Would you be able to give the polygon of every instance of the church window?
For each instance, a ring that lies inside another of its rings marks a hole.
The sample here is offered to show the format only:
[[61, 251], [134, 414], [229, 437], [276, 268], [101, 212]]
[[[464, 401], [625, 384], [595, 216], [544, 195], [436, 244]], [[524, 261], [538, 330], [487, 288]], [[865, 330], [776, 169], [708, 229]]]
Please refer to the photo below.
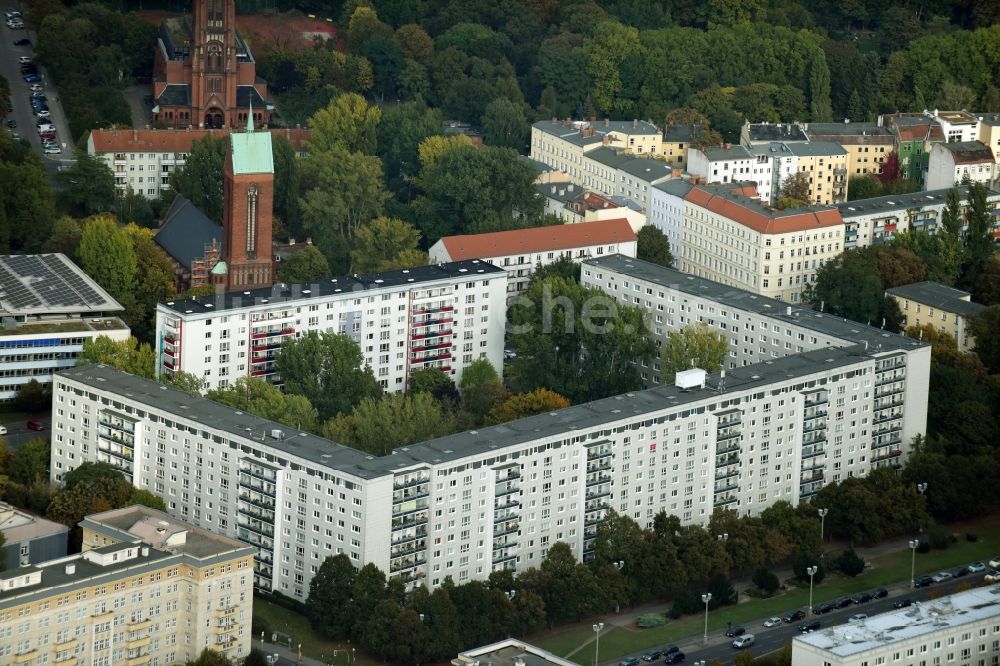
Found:
[[246, 250], [249, 258], [255, 258], [257, 215], [257, 208], [258, 192], [256, 184], [251, 184], [247, 191], [247, 219], [246, 242]]

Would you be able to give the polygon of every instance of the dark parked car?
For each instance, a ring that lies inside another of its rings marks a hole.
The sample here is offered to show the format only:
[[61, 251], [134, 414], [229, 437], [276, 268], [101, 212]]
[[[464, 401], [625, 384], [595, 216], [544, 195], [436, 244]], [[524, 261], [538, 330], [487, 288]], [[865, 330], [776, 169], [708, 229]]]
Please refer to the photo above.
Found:
[[12, 119], [7, 121], [7, 127], [11, 129], [15, 129], [17, 126], [17, 121]]
[[16, 46], [31, 46], [31, 40], [26, 38], [22, 38], [17, 40], [12, 43]]
[[835, 609], [834, 605], [830, 603], [822, 603], [815, 606], [813, 610], [814, 614], [825, 614], [830, 612]]
[[679, 650], [676, 651], [672, 652], [665, 657], [664, 662], [666, 664], [677, 664], [683, 662], [687, 656]]
[[26, 426], [29, 430], [38, 431], [43, 431], [47, 428], [45, 424], [40, 421], [36, 419], [30, 419], [26, 422]]
[[847, 596], [844, 596], [839, 598], [833, 603], [836, 608], [841, 609], [851, 605], [853, 602], [851, 598]]
[[670, 645], [663, 649], [662, 652], [663, 655], [666, 656], [679, 651], [679, 647], [675, 645]]
[[802, 619], [806, 616], [803, 610], [796, 610], [788, 613], [782, 617], [783, 621], [786, 623], [792, 623]]
[[738, 627], [733, 627], [726, 631], [726, 637], [734, 638], [742, 635], [746, 633], [746, 629], [741, 626], [736, 626]]
[[619, 662], [619, 666], [637, 666], [640, 664], [640, 660], [636, 657], [630, 656], [623, 659]]
[[904, 599], [899, 599], [893, 603], [893, 607], [897, 609], [905, 608], [910, 606], [914, 603], [911, 599], [907, 598], [902, 598]]
[[919, 577], [914, 580], [914, 586], [919, 588], [928, 586], [933, 584], [933, 580], [931, 576], [925, 575]]
[[799, 632], [805, 633], [817, 630], [821, 627], [821, 622], [818, 620], [814, 620], [801, 624], [798, 628]]
[[34, 73], [23, 76], [23, 81], [26, 83], [37, 83], [41, 81], [41, 77], [37, 74]]
[[965, 566], [964, 567], [960, 567], [952, 572], [954, 577], [956, 578], [965, 576], [971, 573], [969, 567]]
[[661, 651], [657, 650], [653, 650], [642, 655], [641, 657], [642, 661], [649, 662], [655, 661], [664, 655]]
[[880, 599], [884, 598], [888, 596], [888, 591], [884, 588], [879, 588], [872, 593], [873, 599]]
[[853, 604], [861, 604], [869, 602], [872, 600], [872, 594], [865, 592], [864, 593], [860, 593], [852, 597]]

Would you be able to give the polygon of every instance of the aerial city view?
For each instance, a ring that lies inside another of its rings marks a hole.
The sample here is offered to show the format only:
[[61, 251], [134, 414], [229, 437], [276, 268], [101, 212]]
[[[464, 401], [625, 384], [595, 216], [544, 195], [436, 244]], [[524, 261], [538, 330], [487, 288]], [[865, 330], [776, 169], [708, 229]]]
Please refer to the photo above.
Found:
[[1000, 2], [993, 0], [407, 0], [7, 0], [0, 58], [0, 496], [0, 666], [748, 666], [1000, 666]]

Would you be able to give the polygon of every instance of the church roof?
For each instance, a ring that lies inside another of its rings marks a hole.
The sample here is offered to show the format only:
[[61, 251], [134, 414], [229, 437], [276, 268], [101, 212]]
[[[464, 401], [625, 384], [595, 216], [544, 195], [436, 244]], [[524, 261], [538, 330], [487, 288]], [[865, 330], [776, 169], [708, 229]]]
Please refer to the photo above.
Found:
[[263, 131], [253, 131], [252, 125], [247, 132], [235, 132], [231, 134], [232, 158], [232, 167], [234, 175], [247, 174], [274, 173], [272, 146], [270, 133]]
[[[236, 91], [236, 106], [241, 109], [253, 106], [259, 109], [266, 109], [266, 102], [253, 85], [238, 85]], [[257, 77], [262, 83], [264, 80]]]
[[153, 238], [160, 247], [185, 268], [190, 270], [195, 260], [205, 256], [205, 248], [214, 242], [221, 248], [223, 241], [222, 228], [212, 221], [183, 196], [177, 195], [164, 217], [160, 227]]
[[164, 106], [191, 106], [191, 86], [188, 84], [168, 84], [157, 99], [156, 104]]

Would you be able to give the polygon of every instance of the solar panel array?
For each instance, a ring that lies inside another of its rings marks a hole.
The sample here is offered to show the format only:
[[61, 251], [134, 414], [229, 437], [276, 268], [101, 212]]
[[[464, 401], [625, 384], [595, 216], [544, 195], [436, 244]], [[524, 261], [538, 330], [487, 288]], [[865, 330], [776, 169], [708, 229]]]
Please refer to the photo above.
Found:
[[9, 312], [42, 308], [101, 309], [114, 306], [114, 302], [92, 286], [90, 281], [68, 260], [57, 254], [15, 255], [0, 256], [0, 304]]

